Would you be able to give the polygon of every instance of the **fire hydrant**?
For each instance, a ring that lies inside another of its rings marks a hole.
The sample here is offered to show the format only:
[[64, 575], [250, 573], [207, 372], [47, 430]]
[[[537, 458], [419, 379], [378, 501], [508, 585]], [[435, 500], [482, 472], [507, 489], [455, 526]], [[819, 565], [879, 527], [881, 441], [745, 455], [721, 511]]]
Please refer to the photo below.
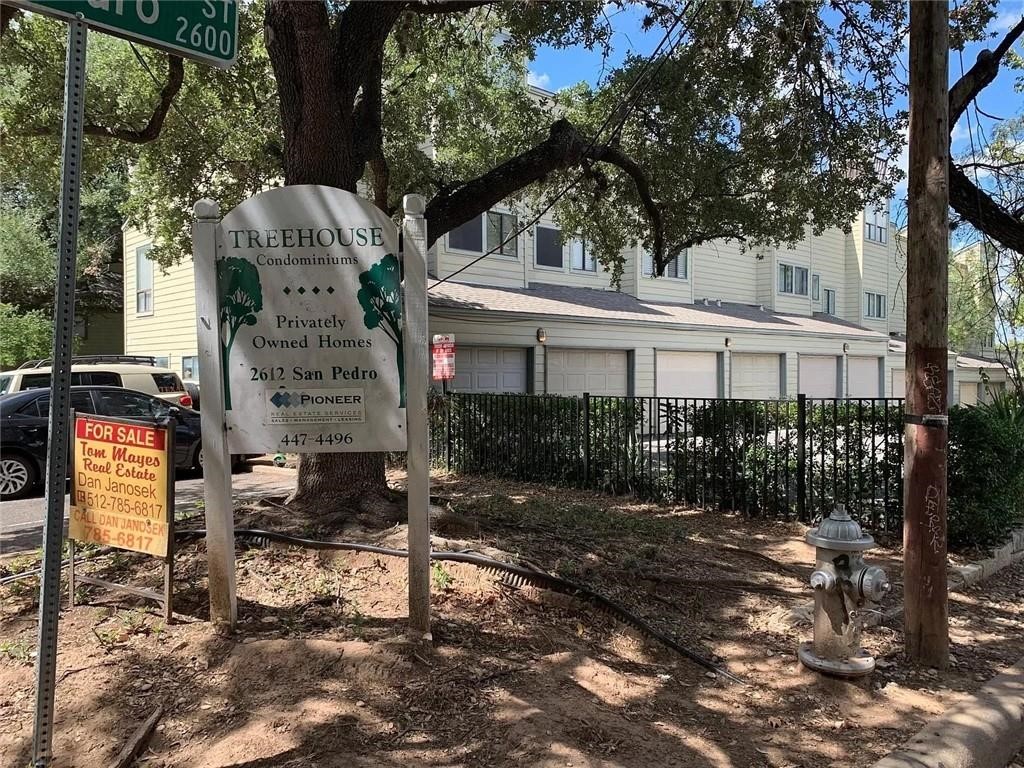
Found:
[[865, 606], [880, 602], [892, 587], [882, 567], [865, 565], [862, 553], [875, 546], [873, 538], [863, 533], [860, 525], [847, 514], [844, 505], [838, 505], [828, 518], [806, 534], [806, 541], [816, 547], [816, 568], [810, 577], [810, 584], [814, 591], [813, 641], [801, 643], [798, 652], [799, 659], [808, 668], [831, 675], [850, 678], [870, 674], [875, 668], [875, 659], [859, 646]]

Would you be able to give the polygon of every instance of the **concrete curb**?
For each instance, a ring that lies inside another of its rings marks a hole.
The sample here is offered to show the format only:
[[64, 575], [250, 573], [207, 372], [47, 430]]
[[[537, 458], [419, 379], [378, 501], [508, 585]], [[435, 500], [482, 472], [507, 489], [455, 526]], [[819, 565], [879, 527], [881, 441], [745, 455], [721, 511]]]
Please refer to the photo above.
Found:
[[930, 722], [903, 747], [876, 762], [872, 768], [1004, 768], [1024, 745], [1024, 657], [1006, 672], [995, 677], [973, 695], [956, 704]]

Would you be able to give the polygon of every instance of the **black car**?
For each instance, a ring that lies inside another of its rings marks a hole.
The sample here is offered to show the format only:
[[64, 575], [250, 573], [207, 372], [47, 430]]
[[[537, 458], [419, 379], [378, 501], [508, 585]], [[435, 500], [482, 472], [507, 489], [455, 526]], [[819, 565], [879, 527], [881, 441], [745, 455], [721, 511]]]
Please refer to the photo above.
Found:
[[[0, 497], [17, 498], [28, 494], [41, 483], [45, 475], [47, 456], [47, 437], [50, 394], [48, 389], [33, 389], [0, 397]], [[110, 386], [78, 386], [71, 389], [71, 406], [76, 412], [147, 421], [157, 421], [171, 417], [171, 423], [175, 425], [175, 463], [177, 468], [201, 468], [202, 458], [199, 412], [180, 406], [173, 406], [165, 400], [142, 392]]]

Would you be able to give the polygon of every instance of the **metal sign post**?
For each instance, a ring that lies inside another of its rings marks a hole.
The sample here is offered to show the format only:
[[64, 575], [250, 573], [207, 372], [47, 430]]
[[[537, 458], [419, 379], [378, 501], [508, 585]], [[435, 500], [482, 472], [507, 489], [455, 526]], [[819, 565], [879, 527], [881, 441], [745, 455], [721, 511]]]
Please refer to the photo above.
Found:
[[64, 129], [62, 151], [61, 213], [58, 234], [58, 257], [54, 315], [54, 330], [51, 375], [51, 398], [48, 423], [48, 456], [46, 494], [47, 513], [43, 536], [43, 561], [40, 600], [35, 724], [33, 746], [34, 766], [44, 768], [49, 764], [51, 755], [63, 535], [65, 485], [69, 439], [71, 367], [74, 315], [80, 176], [82, 148], [86, 57], [87, 25], [79, 18], [68, 25]]

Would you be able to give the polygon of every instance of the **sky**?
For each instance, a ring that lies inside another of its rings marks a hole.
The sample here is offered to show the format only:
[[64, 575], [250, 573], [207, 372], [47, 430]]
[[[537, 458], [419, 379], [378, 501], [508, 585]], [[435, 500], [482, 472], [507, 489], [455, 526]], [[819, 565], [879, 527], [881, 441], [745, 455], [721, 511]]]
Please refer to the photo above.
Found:
[[[614, 30], [613, 51], [608, 60], [604, 60], [600, 51], [591, 51], [581, 47], [565, 49], [541, 48], [529, 66], [529, 81], [534, 85], [553, 91], [585, 81], [595, 86], [606, 72], [621, 62], [625, 54], [631, 50], [646, 55], [656, 48], [664, 33], [659, 27], [647, 33], [641, 29], [642, 10], [631, 6], [619, 11], [609, 4], [608, 13]], [[954, 82], [971, 67], [982, 49], [995, 46], [1002, 37], [1024, 14], [1024, 0], [1001, 0], [997, 17], [989, 27], [989, 31], [999, 36], [983, 42], [969, 44], [962, 53], [950, 51], [950, 81]], [[976, 101], [981, 111], [999, 117], [1012, 117], [1024, 113], [1024, 95], [1013, 90], [1016, 79], [1024, 73], [1008, 70], [1004, 67], [995, 81], [984, 90]], [[971, 151], [972, 131], [975, 146], [979, 148], [983, 141], [982, 133], [989, 133], [996, 121], [971, 109], [969, 123], [965, 115], [952, 131], [952, 148], [955, 155]], [[900, 202], [906, 195], [906, 179], [896, 191], [893, 215], [898, 222]], [[908, 155], [905, 148], [898, 162], [903, 171], [907, 170]], [[907, 109], [907, 102], [905, 94], [896, 108]]]

